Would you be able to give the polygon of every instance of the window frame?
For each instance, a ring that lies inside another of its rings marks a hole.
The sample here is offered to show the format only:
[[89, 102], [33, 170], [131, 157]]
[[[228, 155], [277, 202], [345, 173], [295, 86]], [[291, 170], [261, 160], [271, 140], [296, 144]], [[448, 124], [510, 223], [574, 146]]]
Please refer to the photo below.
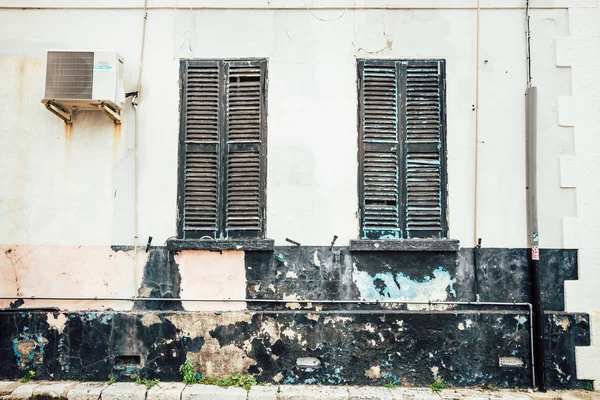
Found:
[[[359, 240], [364, 242], [403, 241], [412, 243], [419, 241], [448, 240], [448, 210], [447, 145], [446, 98], [447, 94], [446, 81], [446, 59], [366, 59], [357, 59], [357, 121], [358, 143], [358, 174]], [[406, 215], [407, 211], [406, 168], [406, 144], [407, 130], [406, 121], [407, 67], [409, 63], [414, 66], [429, 66], [433, 63], [438, 63], [439, 84], [440, 120], [439, 124], [440, 134], [439, 152], [440, 172], [440, 222], [441, 228], [440, 237], [407, 237]], [[397, 126], [397, 139], [398, 143], [397, 154], [399, 162], [398, 169], [398, 228], [399, 234], [397, 238], [383, 237], [370, 237], [365, 231], [365, 206], [363, 202], [365, 195], [365, 147], [363, 121], [364, 106], [363, 85], [363, 70], [364, 66], [394, 66], [396, 70], [397, 98], [396, 113], [398, 121]], [[399, 249], [421, 248], [420, 245], [410, 246], [399, 245], [381, 246], [380, 242], [373, 250], [380, 248], [390, 250]], [[357, 249], [365, 250], [364, 246], [354, 244]]]
[[[266, 211], [267, 156], [268, 74], [268, 60], [264, 58], [222, 59], [194, 59], [180, 59], [179, 83], [180, 115], [178, 146], [177, 232], [178, 239], [173, 242], [210, 240], [212, 242], [216, 241], [239, 242], [243, 248], [249, 243], [261, 239], [265, 239], [267, 218]], [[262, 81], [260, 87], [261, 98], [260, 125], [259, 141], [252, 143], [234, 143], [235, 146], [250, 146], [254, 144], [259, 147], [259, 209], [260, 227], [256, 235], [228, 234], [226, 222], [228, 178], [228, 159], [231, 152], [232, 143], [228, 143], [229, 133], [227, 117], [228, 109], [228, 102], [227, 95], [229, 71], [229, 66], [260, 66], [262, 73]], [[218, 64], [218, 80], [219, 84], [218, 107], [218, 129], [216, 151], [218, 161], [217, 168], [217, 227], [215, 236], [200, 234], [204, 231], [185, 230], [185, 185], [186, 163], [186, 132], [188, 103], [186, 98], [187, 90], [187, 78], [188, 66], [204, 66]], [[191, 249], [200, 249], [198, 243], [192, 245], [184, 244]], [[272, 241], [264, 240], [269, 242], [272, 248]]]

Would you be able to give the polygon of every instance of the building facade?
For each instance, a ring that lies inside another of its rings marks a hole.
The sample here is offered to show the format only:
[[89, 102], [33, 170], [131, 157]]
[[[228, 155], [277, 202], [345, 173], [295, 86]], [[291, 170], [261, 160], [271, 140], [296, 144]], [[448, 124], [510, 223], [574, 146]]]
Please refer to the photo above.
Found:
[[[0, 359], [0, 377], [15, 378], [34, 368], [40, 378], [101, 380], [138, 372], [165, 380], [178, 378], [178, 366], [189, 357], [204, 377], [250, 372], [265, 382], [348, 384], [429, 384], [438, 377], [455, 386], [490, 384], [509, 387], [540, 385], [556, 388], [584, 388], [600, 378], [600, 333], [599, 258], [600, 186], [595, 178], [600, 169], [600, 6], [597, 0], [494, 0], [248, 1], [173, 0], [80, 2], [69, 0], [1, 0], [0, 5], [0, 147], [0, 297]], [[116, 51], [122, 59], [123, 91], [127, 93], [118, 124], [101, 111], [75, 111], [68, 125], [44, 108], [48, 50]], [[528, 220], [526, 92], [531, 85], [537, 88], [537, 217], [539, 225], [539, 283], [532, 272]]]

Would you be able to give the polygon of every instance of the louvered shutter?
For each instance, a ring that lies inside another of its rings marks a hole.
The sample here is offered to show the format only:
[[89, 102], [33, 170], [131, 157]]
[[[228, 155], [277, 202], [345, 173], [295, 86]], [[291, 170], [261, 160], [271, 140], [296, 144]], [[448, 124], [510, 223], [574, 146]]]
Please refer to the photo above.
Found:
[[403, 147], [403, 164], [405, 168], [403, 191], [405, 210], [403, 217], [406, 238], [446, 238], [446, 204], [444, 129], [444, 61], [407, 61], [402, 63], [403, 89], [405, 106], [401, 115]]
[[217, 238], [219, 231], [220, 209], [219, 181], [220, 177], [219, 142], [220, 132], [219, 121], [220, 87], [219, 83], [220, 67], [218, 62], [202, 61], [185, 61], [182, 70], [182, 109], [180, 155], [180, 173], [179, 196], [180, 234], [184, 238], [200, 238], [206, 236]]
[[266, 80], [266, 61], [239, 61], [237, 62], [228, 62], [226, 68], [226, 130], [227, 134], [226, 145], [227, 150], [226, 175], [225, 233], [227, 238], [255, 238], [264, 236], [265, 170], [266, 111], [265, 106]]
[[361, 218], [362, 224], [361, 237], [365, 239], [401, 239], [400, 222], [399, 186], [400, 164], [398, 117], [399, 86], [398, 81], [399, 74], [397, 62], [378, 61], [374, 62], [360, 61], [359, 66], [359, 144], [360, 176], [359, 181], [361, 197]]

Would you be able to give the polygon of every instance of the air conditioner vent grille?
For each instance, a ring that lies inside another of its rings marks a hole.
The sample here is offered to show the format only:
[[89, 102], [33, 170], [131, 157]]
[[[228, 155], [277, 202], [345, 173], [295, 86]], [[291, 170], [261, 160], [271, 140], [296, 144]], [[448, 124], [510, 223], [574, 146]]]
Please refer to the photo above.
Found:
[[49, 99], [92, 99], [92, 94], [93, 84], [94, 52], [76, 52], [52, 51], [48, 52], [45, 97]]

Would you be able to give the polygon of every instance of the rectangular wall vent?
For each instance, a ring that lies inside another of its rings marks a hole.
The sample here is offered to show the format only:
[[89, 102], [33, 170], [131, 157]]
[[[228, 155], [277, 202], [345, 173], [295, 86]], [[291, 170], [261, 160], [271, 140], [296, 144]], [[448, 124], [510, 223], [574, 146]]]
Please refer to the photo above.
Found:
[[517, 357], [507, 356], [503, 356], [499, 357], [499, 366], [502, 367], [522, 367], [525, 365], [524, 364], [521, 358]]

